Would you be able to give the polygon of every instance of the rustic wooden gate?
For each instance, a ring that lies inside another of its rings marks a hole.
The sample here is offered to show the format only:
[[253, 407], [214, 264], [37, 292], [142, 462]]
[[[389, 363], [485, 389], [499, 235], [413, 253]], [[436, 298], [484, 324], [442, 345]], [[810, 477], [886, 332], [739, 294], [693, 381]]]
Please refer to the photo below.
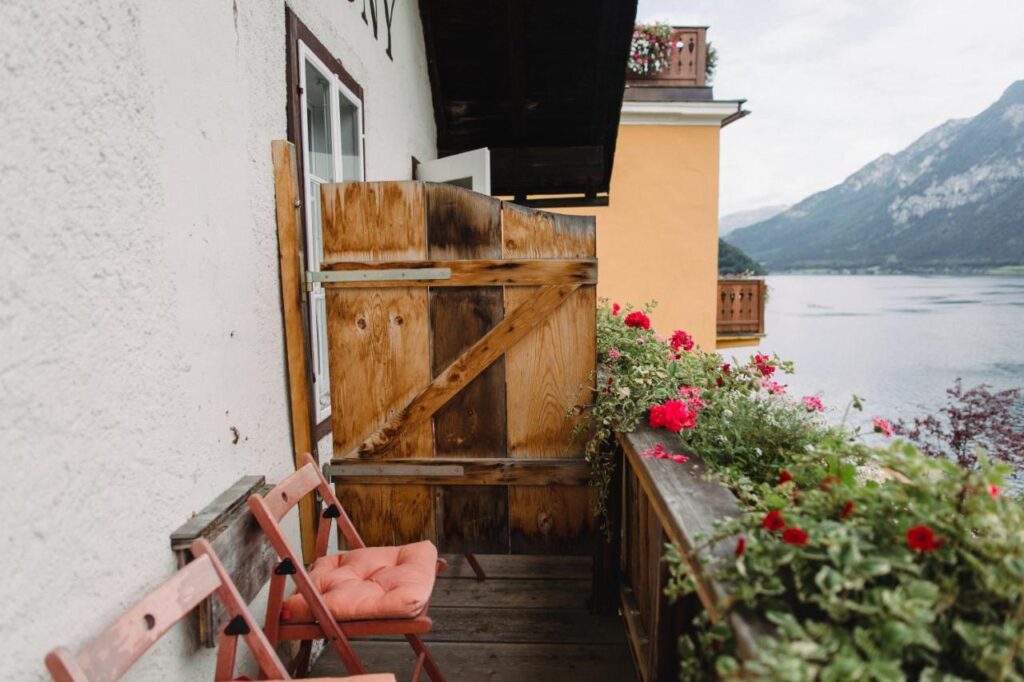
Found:
[[528, 209], [453, 186], [415, 182], [325, 184], [321, 196], [324, 252], [323, 271], [309, 276], [326, 288], [334, 456], [328, 471], [338, 486], [338, 494], [369, 544], [391, 544], [430, 538], [448, 552], [583, 553], [592, 545], [593, 527], [581, 435], [573, 436], [580, 407], [590, 403], [595, 356], [595, 286], [597, 274], [594, 218], [552, 214]]

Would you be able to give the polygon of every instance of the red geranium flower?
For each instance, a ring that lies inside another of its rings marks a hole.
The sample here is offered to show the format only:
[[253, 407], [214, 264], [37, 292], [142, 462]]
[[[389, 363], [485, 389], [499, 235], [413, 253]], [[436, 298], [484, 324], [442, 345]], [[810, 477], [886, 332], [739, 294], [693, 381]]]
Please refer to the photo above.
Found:
[[992, 498], [997, 498], [1001, 494], [1001, 490], [997, 485], [990, 484], [988, 487], [988, 492]]
[[625, 322], [626, 326], [635, 328], [638, 327], [646, 330], [650, 330], [650, 320], [648, 316], [641, 311], [635, 311], [628, 314], [625, 318]]
[[650, 408], [649, 425], [654, 428], [664, 428], [670, 431], [677, 433], [685, 429], [691, 429], [696, 426], [697, 412], [691, 409], [684, 400], [670, 400], [660, 405], [655, 405]]
[[671, 347], [674, 351], [678, 351], [681, 347], [685, 351], [691, 351], [695, 345], [692, 336], [683, 330], [675, 330], [669, 342]]
[[784, 528], [786, 524], [780, 510], [776, 509], [766, 514], [762, 521], [762, 526], [766, 529], [772, 532], [776, 532]]
[[735, 556], [738, 557], [742, 555], [745, 551], [746, 547], [746, 542], [744, 537], [738, 537], [735, 552]]
[[809, 537], [807, 532], [799, 528], [793, 527], [786, 529], [783, 533], [782, 538], [783, 542], [791, 545], [802, 546], [806, 545]]
[[849, 517], [853, 512], [855, 508], [855, 505], [853, 501], [847, 501], [844, 505], [840, 514], [841, 518], [845, 519]]
[[928, 552], [933, 551], [939, 548], [941, 544], [940, 540], [936, 538], [934, 531], [929, 527], [925, 525], [919, 525], [911, 528], [907, 531], [906, 536], [907, 544], [911, 550], [919, 552]]
[[780, 485], [793, 481], [791, 473], [784, 469], [782, 469], [779, 474], [778, 483]]
[[731, 367], [730, 363], [726, 363], [721, 366], [721, 371], [726, 374], [730, 373]]
[[761, 354], [756, 354], [754, 357], [754, 362], [762, 376], [766, 378], [771, 377], [774, 372], [775, 372], [776, 368], [771, 362], [771, 358], [767, 355]]
[[621, 309], [621, 306], [617, 303], [613, 303], [612, 306], [612, 310], [611, 312], [612, 316], [618, 316], [619, 313]]

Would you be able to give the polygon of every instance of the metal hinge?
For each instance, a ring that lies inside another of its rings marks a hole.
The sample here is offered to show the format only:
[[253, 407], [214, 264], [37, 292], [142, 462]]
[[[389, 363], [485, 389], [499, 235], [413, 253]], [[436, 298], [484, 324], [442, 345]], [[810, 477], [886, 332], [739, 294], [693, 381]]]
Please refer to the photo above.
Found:
[[337, 282], [339, 283], [354, 282], [390, 281], [399, 280], [411, 281], [434, 280], [444, 280], [451, 279], [451, 268], [404, 268], [402, 269], [374, 269], [352, 270], [322, 271], [306, 271], [306, 279], [307, 287], [311, 289], [314, 284]]

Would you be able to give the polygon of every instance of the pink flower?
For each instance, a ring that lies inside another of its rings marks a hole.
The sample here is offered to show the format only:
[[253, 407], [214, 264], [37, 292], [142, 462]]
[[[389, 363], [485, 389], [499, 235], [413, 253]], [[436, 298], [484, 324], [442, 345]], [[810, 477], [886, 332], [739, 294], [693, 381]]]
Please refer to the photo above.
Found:
[[654, 428], [663, 428], [677, 433], [685, 429], [695, 428], [697, 415], [684, 401], [678, 400], [670, 400], [663, 404], [650, 407], [649, 425]]
[[636, 328], [642, 328], [646, 330], [650, 330], [650, 320], [648, 316], [641, 311], [635, 311], [628, 314], [625, 318], [625, 322], [626, 326]]
[[608, 352], [609, 357], [613, 359], [618, 358], [621, 356], [621, 352], [619, 350], [613, 349]]
[[776, 369], [769, 356], [762, 354], [756, 354], [754, 357], [754, 363], [763, 377], [767, 378], [772, 376]]
[[659, 443], [656, 446], [640, 451], [639, 455], [644, 458], [665, 459], [670, 459], [677, 463], [683, 463], [689, 460], [685, 455], [671, 452], [666, 450], [663, 445]]
[[886, 437], [890, 437], [894, 434], [893, 428], [889, 421], [886, 420], [879, 417], [873, 417], [874, 431], [878, 433], [883, 433]]
[[698, 387], [681, 386], [678, 392], [679, 396], [684, 400], [689, 408], [695, 412], [702, 410], [706, 405], [702, 398], [702, 390]]
[[1001, 490], [997, 485], [990, 484], [988, 487], [988, 491], [990, 495], [993, 499], [997, 498], [1001, 494]]
[[809, 412], [816, 412], [814, 411], [823, 412], [824, 410], [824, 406], [820, 398], [816, 396], [804, 396], [802, 400], [806, 410]]
[[621, 306], [617, 303], [613, 303], [612, 306], [612, 310], [611, 312], [612, 316], [618, 316], [619, 313], [621, 309]]
[[785, 386], [780, 384], [777, 382], [768, 380], [764, 380], [762, 383], [762, 387], [768, 391], [773, 394], [785, 394]]
[[673, 350], [677, 351], [681, 348], [685, 351], [691, 351], [695, 345], [692, 336], [683, 330], [675, 330], [670, 340], [670, 345]]

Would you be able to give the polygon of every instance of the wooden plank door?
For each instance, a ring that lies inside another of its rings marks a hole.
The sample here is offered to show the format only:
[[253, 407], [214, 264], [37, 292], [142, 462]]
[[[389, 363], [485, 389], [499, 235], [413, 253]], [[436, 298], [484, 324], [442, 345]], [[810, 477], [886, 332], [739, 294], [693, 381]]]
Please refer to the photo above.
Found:
[[448, 552], [583, 553], [592, 544], [593, 530], [582, 438], [571, 439], [575, 424], [565, 414], [592, 399], [590, 384], [595, 364], [595, 299], [596, 267], [593, 218], [547, 215], [453, 186], [414, 182], [327, 184], [322, 189], [325, 269], [349, 276], [344, 282], [326, 282], [334, 454], [331, 468], [340, 497], [368, 544], [395, 544], [429, 537]]

